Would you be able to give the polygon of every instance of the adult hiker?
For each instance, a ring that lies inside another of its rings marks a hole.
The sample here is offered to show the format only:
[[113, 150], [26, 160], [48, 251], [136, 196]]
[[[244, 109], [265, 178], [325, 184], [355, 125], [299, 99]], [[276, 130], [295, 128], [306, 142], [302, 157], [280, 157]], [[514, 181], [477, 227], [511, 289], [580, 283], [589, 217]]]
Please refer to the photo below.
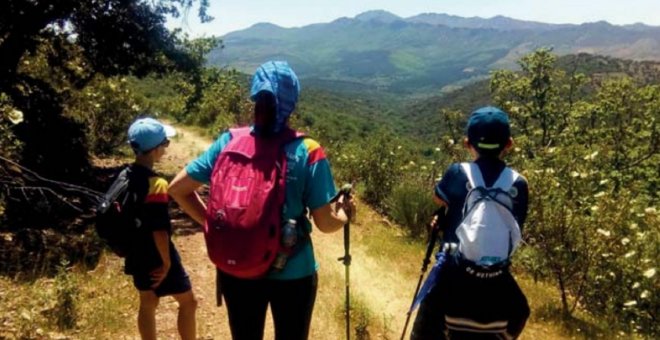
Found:
[[[307, 339], [316, 293], [318, 264], [315, 259], [310, 234], [312, 229], [306, 213], [308, 209], [319, 231], [330, 233], [341, 229], [355, 209], [352, 199], [343, 197], [332, 204], [337, 193], [329, 165], [322, 147], [315, 141], [289, 128], [288, 119], [295, 109], [300, 89], [298, 78], [286, 62], [271, 61], [261, 65], [253, 76], [250, 97], [255, 102], [253, 125], [223, 132], [206, 152], [186, 166], [171, 183], [169, 192], [185, 212], [204, 227], [208, 252], [218, 271], [218, 290], [226, 302], [232, 338], [236, 340], [262, 339], [267, 308], [270, 303], [275, 329], [275, 339], [284, 340]], [[205, 183], [209, 183], [210, 193], [208, 203], [203, 202], [195, 190]]]
[[[520, 235], [527, 213], [528, 187], [525, 178], [506, 165], [502, 158], [511, 147], [513, 142], [507, 114], [496, 107], [485, 107], [472, 112], [467, 125], [467, 135], [464, 144], [474, 158], [473, 162], [451, 164], [435, 188], [434, 202], [447, 209], [447, 215], [438, 217], [444, 219], [443, 240], [445, 244], [457, 244], [457, 251], [444, 253], [447, 257], [434, 285], [421, 304], [411, 334], [411, 339], [445, 339], [449, 338], [490, 339], [512, 339], [518, 337], [522, 331], [529, 315], [529, 308], [527, 300], [509, 271], [509, 257], [520, 241]], [[456, 248], [444, 246], [445, 250]]]

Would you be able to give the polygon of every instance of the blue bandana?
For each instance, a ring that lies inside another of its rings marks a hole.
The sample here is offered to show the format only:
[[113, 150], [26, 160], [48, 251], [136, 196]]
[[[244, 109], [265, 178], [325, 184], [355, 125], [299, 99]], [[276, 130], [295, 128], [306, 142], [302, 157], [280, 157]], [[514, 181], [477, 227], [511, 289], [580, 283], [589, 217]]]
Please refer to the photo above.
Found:
[[259, 92], [266, 91], [274, 95], [276, 102], [276, 122], [272, 132], [277, 133], [284, 128], [289, 117], [294, 110], [300, 93], [300, 83], [295, 73], [285, 61], [270, 61], [261, 65], [256, 71], [253, 77], [250, 94], [250, 98], [255, 101]]

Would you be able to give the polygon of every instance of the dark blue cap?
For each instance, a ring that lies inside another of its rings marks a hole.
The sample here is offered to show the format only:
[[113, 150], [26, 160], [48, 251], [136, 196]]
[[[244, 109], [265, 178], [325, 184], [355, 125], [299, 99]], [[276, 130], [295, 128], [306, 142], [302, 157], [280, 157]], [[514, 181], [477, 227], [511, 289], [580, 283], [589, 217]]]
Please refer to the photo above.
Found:
[[509, 120], [508, 115], [500, 109], [492, 106], [488, 106], [479, 109], [473, 112], [470, 117], [467, 124], [467, 134], [469, 142], [472, 145], [479, 151], [483, 153], [498, 153], [503, 150], [508, 141], [511, 136]]

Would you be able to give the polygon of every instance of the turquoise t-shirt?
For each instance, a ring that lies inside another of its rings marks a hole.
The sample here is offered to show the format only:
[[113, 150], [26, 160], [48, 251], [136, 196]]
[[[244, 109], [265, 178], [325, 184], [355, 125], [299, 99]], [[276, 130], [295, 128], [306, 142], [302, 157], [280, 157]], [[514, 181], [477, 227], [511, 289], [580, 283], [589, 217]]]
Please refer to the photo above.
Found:
[[[308, 208], [312, 211], [329, 203], [337, 193], [331, 171], [323, 149], [317, 142], [310, 138], [301, 138], [290, 143], [285, 146], [287, 161], [286, 182], [285, 205], [282, 212], [284, 220], [295, 219], [304, 214], [304, 209]], [[318, 264], [315, 259], [311, 239], [295, 254], [289, 258], [283, 270], [275, 273], [270, 273], [267, 277], [273, 279], [289, 280], [302, 278], [314, 274], [318, 268]], [[209, 148], [208, 150], [186, 166], [187, 174], [196, 181], [208, 184], [217, 158], [220, 153], [232, 138], [230, 132], [224, 132]], [[305, 218], [306, 227], [311, 234], [311, 223]]]

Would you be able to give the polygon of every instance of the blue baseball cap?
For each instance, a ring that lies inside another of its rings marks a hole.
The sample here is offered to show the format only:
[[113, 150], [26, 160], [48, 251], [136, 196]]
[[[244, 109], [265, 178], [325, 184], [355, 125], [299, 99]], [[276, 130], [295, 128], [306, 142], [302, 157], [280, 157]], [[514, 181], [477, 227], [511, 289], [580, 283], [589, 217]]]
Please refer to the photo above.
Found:
[[509, 120], [508, 115], [498, 107], [488, 106], [476, 110], [470, 115], [466, 129], [469, 143], [477, 149], [480, 153], [489, 154], [498, 154], [503, 150], [511, 136]]
[[153, 149], [162, 143], [168, 138], [176, 135], [176, 130], [171, 126], [164, 124], [153, 118], [140, 118], [132, 123], [128, 130], [128, 142], [135, 151], [139, 153], [144, 153]]
[[300, 84], [298, 78], [286, 61], [270, 61], [263, 64], [256, 70], [252, 80], [250, 94], [250, 98], [255, 102], [260, 93], [265, 91], [271, 93], [275, 97], [276, 109], [276, 122], [272, 132], [278, 133], [284, 127], [286, 122], [291, 114], [295, 109], [300, 92]]

